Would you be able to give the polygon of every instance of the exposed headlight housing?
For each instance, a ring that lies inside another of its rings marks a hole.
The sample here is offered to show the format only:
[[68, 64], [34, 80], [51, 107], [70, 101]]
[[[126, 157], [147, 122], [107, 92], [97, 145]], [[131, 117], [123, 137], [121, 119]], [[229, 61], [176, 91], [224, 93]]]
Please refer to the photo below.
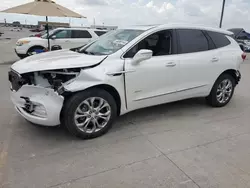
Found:
[[16, 44], [16, 46], [22, 46], [22, 45], [30, 43], [30, 41], [28, 41], [22, 40], [24, 41], [18, 41]]
[[39, 76], [40, 75], [44, 78], [48, 80], [49, 84], [56, 90], [62, 86], [64, 84], [68, 84], [66, 83], [70, 82], [76, 78], [79, 74], [81, 70], [80, 68], [73, 68], [71, 69], [66, 69], [43, 71], [39, 72]]

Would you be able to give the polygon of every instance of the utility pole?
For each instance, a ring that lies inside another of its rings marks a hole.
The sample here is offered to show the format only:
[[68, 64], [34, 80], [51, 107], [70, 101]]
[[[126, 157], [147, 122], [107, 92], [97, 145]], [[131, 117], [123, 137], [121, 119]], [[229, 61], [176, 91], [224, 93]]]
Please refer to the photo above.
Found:
[[225, 0], [223, 0], [222, 8], [221, 15], [220, 23], [219, 27], [221, 28], [222, 27], [222, 23], [224, 14], [225, 2]]

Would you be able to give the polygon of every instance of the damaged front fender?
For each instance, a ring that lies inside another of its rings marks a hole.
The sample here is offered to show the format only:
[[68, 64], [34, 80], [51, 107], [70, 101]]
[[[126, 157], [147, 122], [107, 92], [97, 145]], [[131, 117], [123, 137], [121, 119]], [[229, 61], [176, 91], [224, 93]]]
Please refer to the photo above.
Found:
[[107, 71], [103, 68], [99, 67], [94, 67], [96, 68], [88, 69], [83, 69], [78, 77], [72, 82], [69, 83], [71, 84], [66, 84], [64, 85], [64, 89], [67, 91], [74, 92], [83, 90], [93, 86], [102, 84], [107, 83], [108, 77], [108, 75], [104, 73]]

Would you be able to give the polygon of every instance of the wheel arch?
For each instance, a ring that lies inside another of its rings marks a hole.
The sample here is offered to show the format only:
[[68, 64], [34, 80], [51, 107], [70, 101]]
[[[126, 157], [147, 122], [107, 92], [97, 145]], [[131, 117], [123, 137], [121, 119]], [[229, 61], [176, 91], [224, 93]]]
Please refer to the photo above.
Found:
[[27, 51], [27, 54], [31, 49], [40, 48], [47, 48], [41, 45], [33, 45], [35, 46], [31, 46]]
[[241, 75], [237, 76], [237, 73], [238, 71], [234, 69], [228, 69], [226, 70], [219, 75], [213, 82], [213, 83], [210, 88], [209, 91], [210, 94], [211, 92], [213, 87], [216, 82], [223, 74], [227, 74], [232, 76], [235, 80], [236, 86], [238, 84], [241, 78]]
[[232, 76], [235, 80], [235, 83], [238, 84], [239, 82], [239, 77], [237, 75], [237, 70], [233, 69], [229, 69], [227, 70], [226, 70], [220, 74], [218, 78], [217, 79], [222, 75], [224, 74], [228, 74]]
[[64, 104], [67, 99], [68, 99], [73, 95], [79, 92], [85, 91], [88, 90], [95, 88], [101, 89], [104, 90], [110, 94], [114, 99], [117, 105], [117, 116], [119, 116], [121, 112], [121, 98], [119, 93], [113, 86], [106, 84], [98, 84], [100, 85], [96, 85], [92, 86], [80, 91], [71, 92], [67, 92], [67, 91], [62, 94], [64, 97], [65, 98], [64, 102]]

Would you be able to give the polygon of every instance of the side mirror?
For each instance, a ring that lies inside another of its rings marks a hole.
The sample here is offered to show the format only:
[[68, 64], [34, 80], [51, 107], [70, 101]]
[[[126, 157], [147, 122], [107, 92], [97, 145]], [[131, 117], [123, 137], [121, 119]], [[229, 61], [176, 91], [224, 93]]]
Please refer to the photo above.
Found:
[[153, 54], [152, 50], [142, 49], [143, 50], [139, 50], [135, 55], [132, 61], [132, 65], [133, 63], [134, 65], [146, 60], [150, 59], [151, 58]]
[[57, 39], [56, 38], [56, 35], [54, 35], [50, 38], [53, 40]]

